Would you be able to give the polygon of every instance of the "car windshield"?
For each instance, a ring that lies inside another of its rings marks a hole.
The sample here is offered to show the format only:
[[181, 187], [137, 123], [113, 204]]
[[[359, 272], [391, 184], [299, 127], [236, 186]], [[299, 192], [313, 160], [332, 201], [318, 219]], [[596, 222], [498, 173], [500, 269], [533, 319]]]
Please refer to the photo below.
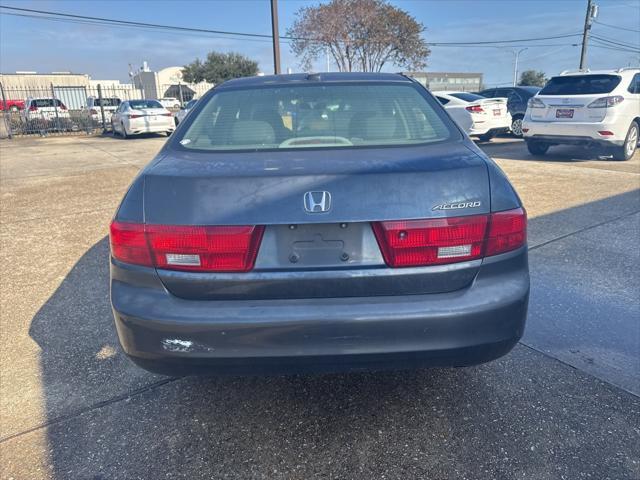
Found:
[[193, 119], [191, 124], [179, 141], [185, 148], [207, 150], [236, 150], [240, 149], [261, 150], [280, 148], [305, 148], [386, 145], [405, 145], [441, 141], [454, 135], [455, 130], [433, 101], [422, 96], [413, 85], [397, 85], [381, 84], [359, 85], [330, 84], [319, 86], [301, 85], [220, 91], [208, 99], [207, 103]]
[[616, 75], [595, 74], [589, 75], [574, 75], [554, 77], [550, 79], [543, 89], [540, 91], [540, 95], [570, 95], [593, 94], [602, 94], [611, 92], [621, 82], [621, 77]]
[[132, 109], [147, 109], [160, 108], [164, 108], [158, 101], [154, 100], [132, 100], [128, 102]]
[[476, 94], [468, 93], [460, 92], [462, 93], [452, 93], [450, 94], [451, 96], [462, 100], [468, 102], [474, 102], [480, 100], [485, 100], [485, 97]]
[[116, 107], [120, 105], [121, 101], [120, 99], [116, 98], [96, 98], [94, 101], [94, 105], [96, 106], [111, 107]]
[[[41, 108], [54, 107], [54, 99], [35, 99], [31, 101], [37, 108]], [[58, 107], [63, 106], [62, 102], [56, 98], [55, 102]]]

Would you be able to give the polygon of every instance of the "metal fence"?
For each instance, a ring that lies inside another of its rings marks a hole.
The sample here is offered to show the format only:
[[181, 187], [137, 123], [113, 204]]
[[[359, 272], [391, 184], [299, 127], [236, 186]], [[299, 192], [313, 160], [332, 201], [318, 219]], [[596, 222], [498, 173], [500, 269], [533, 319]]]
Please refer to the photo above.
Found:
[[[122, 101], [144, 98], [144, 92], [131, 86], [77, 86], [51, 85], [45, 88], [4, 88], [0, 82], [1, 103], [0, 114], [0, 122], [4, 123], [4, 129], [9, 137], [21, 135], [42, 135], [93, 134], [111, 130], [111, 115]], [[176, 112], [175, 105], [169, 109]], [[185, 99], [176, 103], [186, 103]]]

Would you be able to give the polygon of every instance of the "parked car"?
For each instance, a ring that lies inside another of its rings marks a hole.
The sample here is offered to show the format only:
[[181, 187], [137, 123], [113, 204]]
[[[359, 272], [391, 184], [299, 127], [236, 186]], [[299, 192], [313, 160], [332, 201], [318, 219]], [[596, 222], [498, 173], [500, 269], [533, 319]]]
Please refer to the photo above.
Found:
[[91, 119], [94, 124], [102, 124], [102, 111], [104, 111], [105, 121], [110, 122], [112, 114], [116, 111], [118, 107], [122, 102], [120, 98], [114, 97], [105, 97], [101, 98], [93, 96], [88, 96], [87, 101], [86, 110]]
[[175, 130], [175, 124], [171, 113], [156, 100], [129, 100], [121, 103], [111, 117], [112, 130], [114, 134], [118, 134], [123, 138], [133, 135], [144, 133], [165, 133], [168, 135]]
[[602, 147], [612, 155], [615, 160], [627, 160], [632, 157], [638, 145], [640, 126], [640, 68], [624, 68], [616, 70], [566, 72], [550, 79], [544, 88], [529, 101], [529, 105], [523, 124], [523, 130], [529, 151], [535, 155], [544, 155], [552, 145], [568, 144], [575, 145], [590, 145]]
[[53, 120], [63, 118], [67, 119], [70, 117], [68, 109], [61, 100], [52, 98], [40, 98], [28, 97], [25, 102], [25, 108], [20, 112], [25, 120]]
[[418, 83], [402, 75], [375, 73], [326, 73], [253, 77], [228, 81], [205, 94], [156, 157], [136, 178], [122, 200], [110, 227], [111, 299], [119, 339], [127, 355], [148, 370], [166, 373], [239, 373], [353, 370], [443, 365], [464, 366], [492, 360], [507, 353], [523, 334], [529, 293], [526, 238], [526, 215], [519, 198], [501, 170], [461, 130], [432, 95]]
[[488, 141], [498, 134], [508, 132], [511, 124], [511, 118], [508, 112], [506, 99], [488, 99], [476, 94], [465, 92], [434, 91], [436, 97], [456, 122], [468, 135], [477, 137], [482, 141]]
[[182, 122], [188, 113], [190, 112], [197, 102], [197, 99], [192, 99], [183, 107], [175, 114], [175, 122], [176, 126], [181, 122]]
[[528, 100], [533, 96], [540, 91], [540, 87], [526, 86], [518, 86], [514, 87], [508, 87], [492, 88], [481, 91], [479, 95], [489, 98], [507, 98], [507, 107], [511, 116], [511, 121], [510, 130], [515, 137], [522, 138], [522, 120], [525, 115]]
[[22, 100], [11, 100], [11, 99], [4, 101], [0, 98], [0, 111], [8, 111], [17, 112], [24, 109], [26, 103]]
[[163, 107], [177, 109], [181, 107], [181, 103], [180, 102], [177, 98], [171, 97], [166, 97], [164, 98], [160, 98], [158, 101], [161, 103]]

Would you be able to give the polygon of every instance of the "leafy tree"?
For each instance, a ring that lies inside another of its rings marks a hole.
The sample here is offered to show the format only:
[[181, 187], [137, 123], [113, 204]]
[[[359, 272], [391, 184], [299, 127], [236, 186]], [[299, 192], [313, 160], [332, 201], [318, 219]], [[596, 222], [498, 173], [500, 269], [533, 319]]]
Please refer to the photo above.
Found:
[[524, 86], [535, 86], [542, 87], [546, 84], [547, 80], [544, 72], [540, 71], [532, 70], [527, 70], [522, 72], [520, 80], [519, 85]]
[[252, 76], [258, 74], [258, 63], [238, 53], [226, 53], [210, 52], [204, 62], [199, 59], [183, 67], [183, 77], [185, 81], [192, 83], [197, 83], [202, 81], [206, 81], [214, 84], [218, 84], [230, 79], [247, 76]]
[[417, 70], [425, 67], [430, 50], [421, 35], [426, 28], [406, 12], [389, 4], [386, 0], [330, 0], [329, 3], [299, 9], [296, 13], [297, 18], [292, 27], [287, 30], [287, 36], [292, 37], [291, 50], [300, 58], [303, 66], [309, 70], [312, 62], [322, 56], [328, 51], [335, 61], [340, 71], [380, 71], [386, 63], [409, 70]]

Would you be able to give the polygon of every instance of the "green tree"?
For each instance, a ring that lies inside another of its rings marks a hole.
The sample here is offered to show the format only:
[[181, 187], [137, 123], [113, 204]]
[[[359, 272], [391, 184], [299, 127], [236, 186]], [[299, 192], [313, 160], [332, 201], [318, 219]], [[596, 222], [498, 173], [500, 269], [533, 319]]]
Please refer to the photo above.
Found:
[[386, 63], [409, 70], [417, 70], [425, 67], [430, 51], [425, 41], [422, 37], [425, 27], [406, 12], [389, 4], [386, 0], [330, 0], [329, 3], [299, 9], [296, 13], [297, 18], [291, 28], [287, 29], [287, 35], [293, 38], [291, 45], [292, 52], [299, 57], [303, 66], [308, 69], [313, 61], [329, 52], [335, 61], [340, 71], [380, 71]]
[[230, 79], [247, 76], [252, 76], [258, 74], [258, 63], [239, 53], [226, 53], [210, 52], [204, 62], [198, 59], [191, 63], [184, 66], [183, 73], [184, 80], [191, 83], [197, 83], [202, 81], [206, 81], [214, 84], [218, 84]]
[[520, 79], [519, 85], [524, 86], [535, 86], [542, 87], [546, 84], [547, 80], [545, 73], [541, 71], [531, 70], [527, 70], [522, 72]]

